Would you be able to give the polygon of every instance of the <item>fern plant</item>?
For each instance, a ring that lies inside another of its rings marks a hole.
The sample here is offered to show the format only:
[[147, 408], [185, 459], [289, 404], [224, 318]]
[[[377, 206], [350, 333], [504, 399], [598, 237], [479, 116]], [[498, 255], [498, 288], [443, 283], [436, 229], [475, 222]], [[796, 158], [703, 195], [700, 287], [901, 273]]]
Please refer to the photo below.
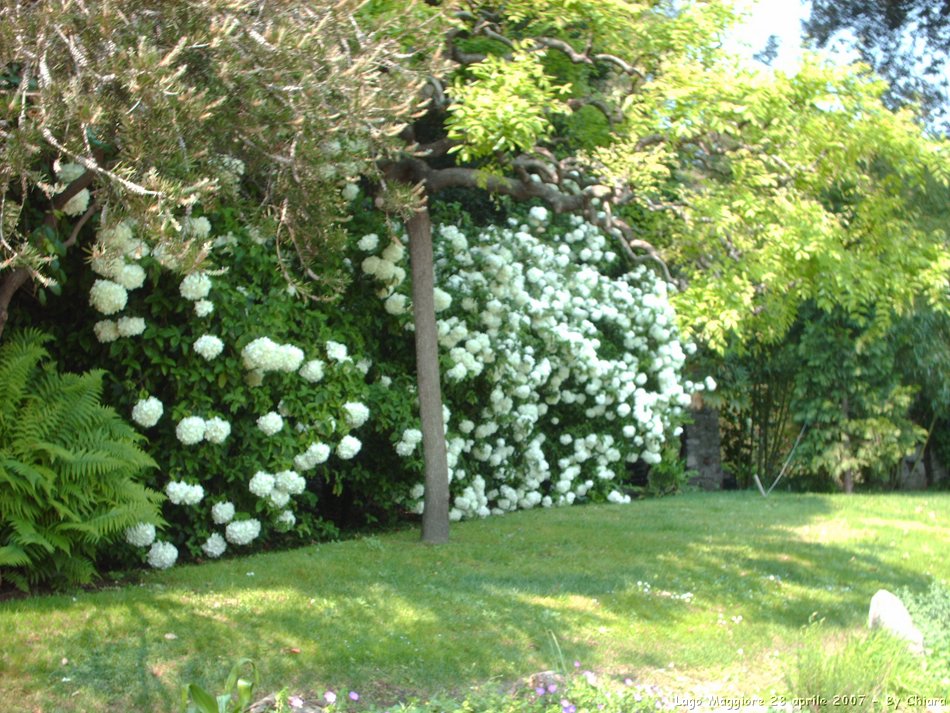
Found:
[[51, 338], [35, 330], [26, 330], [5, 338], [0, 347], [0, 572], [0, 576], [24, 591], [41, 584], [57, 587], [88, 583], [96, 576], [95, 561], [100, 549], [116, 541], [125, 529], [140, 522], [162, 524], [159, 507], [162, 496], [137, 481], [143, 470], [156, 464], [138, 445], [141, 438], [114, 410], [101, 404], [103, 371], [94, 371], [81, 375], [58, 372], [43, 344]]

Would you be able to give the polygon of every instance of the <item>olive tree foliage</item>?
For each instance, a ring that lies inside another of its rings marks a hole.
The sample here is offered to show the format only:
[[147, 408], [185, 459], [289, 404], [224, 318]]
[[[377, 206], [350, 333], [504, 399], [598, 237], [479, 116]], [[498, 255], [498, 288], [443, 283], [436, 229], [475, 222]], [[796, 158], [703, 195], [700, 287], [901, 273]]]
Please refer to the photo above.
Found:
[[[83, 240], [82, 226], [96, 214], [100, 230], [132, 218], [169, 265], [187, 271], [200, 262], [207, 250], [190, 237], [185, 218], [198, 208], [207, 212], [224, 203], [244, 209], [247, 221], [277, 234], [281, 265], [298, 288], [318, 296], [333, 291], [346, 206], [339, 192], [346, 182], [375, 172], [375, 159], [393, 149], [398, 131], [420, 106], [420, 85], [439, 68], [438, 33], [408, 7], [398, 27], [378, 27], [360, 14], [360, 2], [265, 2], [261, 0], [205, 0], [181, 4], [154, 0], [70, 2], [6, 0], [0, 8], [0, 192], [0, 333], [14, 292], [27, 284], [56, 291], [56, 283], [69, 278], [59, 269], [59, 256]], [[94, 258], [109, 250], [108, 245], [84, 245]]]

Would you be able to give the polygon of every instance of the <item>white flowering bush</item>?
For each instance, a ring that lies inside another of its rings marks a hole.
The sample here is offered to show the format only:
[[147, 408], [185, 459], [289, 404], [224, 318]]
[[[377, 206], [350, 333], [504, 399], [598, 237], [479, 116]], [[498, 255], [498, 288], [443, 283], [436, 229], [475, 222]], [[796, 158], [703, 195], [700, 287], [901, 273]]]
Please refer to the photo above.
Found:
[[[628, 465], [640, 460], [651, 465], [659, 463], [669, 438], [679, 435], [685, 409], [696, 386], [681, 378], [687, 349], [680, 343], [666, 285], [644, 266], [626, 271], [606, 234], [576, 216], [551, 227], [547, 209], [532, 207], [525, 222], [513, 219], [506, 226], [462, 231], [453, 223], [438, 227], [435, 239], [437, 282], [436, 297], [452, 497], [451, 519], [479, 517], [533, 507], [563, 505], [589, 500], [623, 503], [631, 499], [624, 486]], [[397, 319], [405, 330], [411, 330], [410, 290], [398, 276], [403, 253], [389, 248], [378, 256], [365, 236], [356, 244], [364, 255], [359, 270], [374, 284], [384, 312]], [[393, 452], [409, 461], [418, 460], [421, 435], [414, 427], [393, 434]], [[410, 507], [421, 513], [423, 490], [419, 485], [410, 491]]]
[[[355, 513], [393, 510], [399, 488], [384, 487], [373, 497], [369, 481], [379, 476], [361, 462], [365, 439], [389, 454], [386, 429], [381, 436], [374, 433], [377, 403], [397, 403], [398, 418], [382, 407], [383, 423], [408, 421], [412, 408], [406, 393], [368, 383], [374, 360], [356, 323], [328, 326], [331, 309], [307, 309], [292, 293], [275, 267], [272, 238], [220, 217], [195, 215], [182, 219], [182, 230], [215, 246], [201, 272], [182, 275], [170, 271], [180, 256], [151, 253], [141, 241], [136, 225], [126, 222], [98, 231], [103, 253], [93, 258], [98, 278], [88, 287], [91, 319], [83, 337], [67, 336], [66, 341], [83, 339], [77, 353], [88, 352], [109, 363], [114, 382], [108, 391], [150, 441], [149, 451], [160, 465], [150, 484], [167, 496], [163, 514], [170, 525], [165, 532], [130, 528], [124, 540], [152, 567], [167, 567], [180, 559], [221, 557], [239, 544], [244, 550], [277, 540], [289, 542], [335, 534], [337, 521], [356, 520], [331, 502], [342, 502]], [[370, 312], [379, 302], [371, 292], [362, 297]], [[365, 494], [354, 497], [347, 490], [353, 487]], [[382, 509], [365, 501], [387, 503]]]
[[[166, 494], [166, 532], [128, 531], [125, 539], [153, 567], [165, 567], [183, 558], [213, 558], [266, 545], [304, 541], [336, 533], [336, 526], [363, 525], [421, 509], [423, 453], [417, 413], [411, 296], [405, 233], [368, 210], [355, 216], [349, 260], [353, 281], [338, 298], [303, 306], [275, 268], [272, 242], [264, 232], [245, 229], [232, 216], [193, 216], [184, 224], [214, 247], [202, 272], [177, 277], [168, 270], [168, 256], [149, 254], [128, 222], [101, 231], [100, 240], [119, 246], [102, 264], [84, 346], [108, 362], [115, 381], [109, 391], [150, 441], [150, 452], [160, 466], [151, 485]], [[522, 220], [500, 227], [473, 228], [465, 215], [457, 215], [436, 230], [436, 301], [454, 520], [586, 501], [629, 502], [628, 465], [638, 461], [656, 465], [676, 435], [694, 385], [681, 378], [686, 349], [679, 342], [665, 286], [645, 267], [628, 271], [605, 234], [576, 218], [554, 224], [548, 211], [536, 205]]]

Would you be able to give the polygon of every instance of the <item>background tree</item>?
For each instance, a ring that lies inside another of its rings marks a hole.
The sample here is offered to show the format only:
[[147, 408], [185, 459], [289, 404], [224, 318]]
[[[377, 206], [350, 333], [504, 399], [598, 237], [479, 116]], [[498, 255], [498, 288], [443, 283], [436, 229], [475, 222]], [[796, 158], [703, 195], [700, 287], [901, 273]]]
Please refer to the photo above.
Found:
[[858, 51], [863, 59], [891, 84], [884, 98], [894, 108], [911, 102], [920, 104], [923, 109], [923, 118], [935, 128], [945, 133], [949, 127], [948, 122], [950, 79], [948, 60], [950, 48], [950, 3], [945, 0], [877, 0], [870, 2], [859, 0], [814, 0], [811, 4], [811, 15], [804, 24], [805, 35], [822, 46], [840, 44]]
[[[189, 234], [183, 220], [197, 207], [210, 212], [223, 200], [238, 201], [250, 220], [276, 233], [286, 276], [301, 290], [326, 295], [339, 287], [338, 265], [346, 207], [339, 190], [362, 173], [374, 173], [374, 158], [394, 143], [393, 135], [419, 104], [419, 88], [440, 62], [432, 31], [409, 7], [398, 25], [374, 30], [354, 2], [316, 4], [210, 0], [185, 5], [141, 0], [124, 4], [121, 12], [105, 4], [6, 2], [0, 10], [0, 45], [2, 58], [0, 128], [3, 141], [0, 174], [0, 334], [13, 296], [25, 283], [52, 290], [68, 277], [59, 266], [64, 251], [78, 244], [95, 257], [107, 256], [114, 246], [83, 244], [82, 227], [95, 213], [104, 228], [130, 217], [178, 270], [191, 270], [207, 250]], [[406, 49], [411, 40], [419, 52]]]

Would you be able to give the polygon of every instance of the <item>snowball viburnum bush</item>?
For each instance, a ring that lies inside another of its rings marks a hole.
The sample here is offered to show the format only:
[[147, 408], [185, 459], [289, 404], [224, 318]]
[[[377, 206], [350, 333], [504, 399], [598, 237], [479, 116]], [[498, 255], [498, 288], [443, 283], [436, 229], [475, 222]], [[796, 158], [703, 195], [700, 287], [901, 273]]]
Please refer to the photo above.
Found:
[[[605, 233], [578, 218], [552, 228], [546, 208], [532, 207], [527, 223], [487, 228], [477, 234], [465, 234], [453, 224], [439, 227], [435, 238], [439, 343], [448, 365], [444, 371], [444, 402], [459, 420], [457, 427], [449, 426], [446, 437], [453, 499], [452, 520], [535, 507], [571, 504], [581, 498], [624, 503], [630, 500], [614, 483], [624, 478], [628, 462], [658, 463], [666, 440], [676, 432], [694, 387], [681, 379], [687, 348], [680, 343], [666, 285], [643, 266], [625, 272]], [[379, 292], [385, 312], [412, 327], [404, 307], [409, 298], [407, 286], [389, 284]], [[397, 454], [406, 458], [416, 452], [417, 434], [407, 429], [394, 445]], [[363, 259], [361, 271], [379, 280], [379, 262], [387, 258], [371, 254]], [[416, 511], [421, 511], [422, 490], [410, 493]], [[471, 406], [471, 393], [479, 394], [478, 406]]]
[[[125, 539], [153, 566], [168, 566], [191, 553], [220, 558], [233, 546], [251, 547], [334, 531], [322, 518], [321, 491], [357, 491], [356, 498], [383, 512], [420, 511], [424, 492], [411, 334], [412, 319], [406, 235], [379, 224], [354, 240], [348, 259], [353, 279], [343, 301], [300, 305], [275, 267], [270, 227], [254, 231], [214, 216], [181, 222], [183, 232], [208, 237], [209, 263], [184, 277], [167, 270], [173, 252], [157, 261], [127, 221], [99, 231], [103, 252], [92, 260], [99, 277], [90, 292], [90, 333], [94, 333], [117, 381], [129, 390], [118, 403], [139, 429], [148, 429], [150, 454], [158, 463], [150, 483], [168, 496], [163, 515], [171, 526], [164, 534], [129, 527]], [[626, 467], [637, 460], [655, 464], [678, 429], [691, 392], [710, 385], [685, 383], [681, 374], [688, 346], [680, 344], [666, 286], [645, 268], [626, 269], [607, 236], [583, 221], [557, 218], [537, 205], [523, 221], [474, 231], [447, 224], [436, 229], [437, 311], [453, 520], [584, 501], [626, 502]]]

